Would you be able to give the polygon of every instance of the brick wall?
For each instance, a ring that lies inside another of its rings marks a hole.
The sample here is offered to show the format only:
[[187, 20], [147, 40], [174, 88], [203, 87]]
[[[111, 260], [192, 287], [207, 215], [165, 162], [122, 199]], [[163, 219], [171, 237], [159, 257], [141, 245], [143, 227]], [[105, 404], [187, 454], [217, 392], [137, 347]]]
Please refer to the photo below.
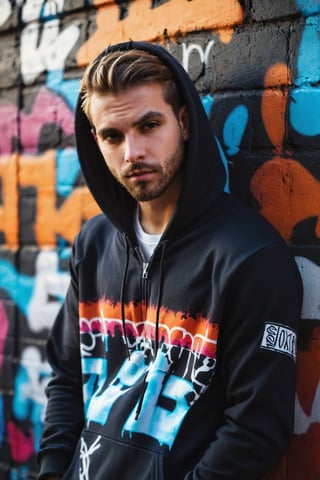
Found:
[[46, 401], [44, 389], [50, 373], [44, 347], [48, 333], [65, 293], [69, 277], [67, 268], [72, 240], [83, 222], [99, 211], [83, 183], [74, 144], [73, 116], [80, 78], [84, 66], [108, 44], [128, 39], [147, 40], [162, 44], [181, 62], [196, 84], [218, 140], [228, 174], [226, 189], [257, 209], [275, 226], [293, 250], [305, 287], [299, 348], [295, 435], [291, 446], [282, 463], [270, 478], [274, 480], [315, 480], [320, 478], [320, 226], [318, 218], [320, 209], [320, 0], [241, 0], [95, 0], [2, 0], [0, 10], [0, 479], [31, 479], [36, 477], [35, 453], [38, 447]]

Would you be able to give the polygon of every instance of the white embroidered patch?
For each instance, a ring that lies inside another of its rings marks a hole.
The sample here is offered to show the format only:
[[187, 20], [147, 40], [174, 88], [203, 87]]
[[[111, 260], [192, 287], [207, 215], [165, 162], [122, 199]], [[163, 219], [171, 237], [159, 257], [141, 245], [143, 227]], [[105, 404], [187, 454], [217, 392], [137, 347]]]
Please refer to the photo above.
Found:
[[296, 333], [291, 329], [280, 324], [272, 323], [266, 323], [265, 326], [263, 337], [261, 344], [261, 348], [267, 349], [288, 355], [295, 360], [296, 358]]

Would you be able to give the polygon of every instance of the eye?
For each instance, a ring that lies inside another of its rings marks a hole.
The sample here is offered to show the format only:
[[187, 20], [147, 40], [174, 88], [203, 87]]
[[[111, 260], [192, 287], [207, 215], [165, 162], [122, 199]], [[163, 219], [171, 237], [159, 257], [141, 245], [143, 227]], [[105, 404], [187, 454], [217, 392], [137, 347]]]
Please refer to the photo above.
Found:
[[160, 125], [159, 121], [153, 120], [151, 121], [149, 121], [142, 124], [141, 129], [143, 132], [147, 132], [152, 130], [156, 128]]
[[116, 145], [117, 144], [121, 143], [123, 136], [120, 131], [112, 130], [110, 131], [106, 131], [101, 133], [101, 139], [105, 142]]

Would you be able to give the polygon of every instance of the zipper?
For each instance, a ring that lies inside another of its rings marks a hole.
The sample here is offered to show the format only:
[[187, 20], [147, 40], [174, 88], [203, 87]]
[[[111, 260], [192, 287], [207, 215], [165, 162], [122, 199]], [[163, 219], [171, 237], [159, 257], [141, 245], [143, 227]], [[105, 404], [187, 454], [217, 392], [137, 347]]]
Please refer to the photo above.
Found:
[[150, 266], [149, 262], [147, 262], [143, 261], [143, 266], [142, 279], [146, 280], [148, 278], [148, 274], [149, 264]]
[[139, 248], [140, 247], [135, 247], [135, 250], [141, 263], [142, 263], [142, 279], [146, 280], [148, 277], [150, 262], [146, 262], [143, 254]]
[[147, 310], [148, 302], [147, 285], [149, 273], [150, 261], [148, 263], [145, 259], [143, 254], [140, 250], [139, 247], [135, 247], [135, 250], [140, 261], [142, 266], [141, 281], [141, 297], [144, 304], [144, 317], [145, 317]]

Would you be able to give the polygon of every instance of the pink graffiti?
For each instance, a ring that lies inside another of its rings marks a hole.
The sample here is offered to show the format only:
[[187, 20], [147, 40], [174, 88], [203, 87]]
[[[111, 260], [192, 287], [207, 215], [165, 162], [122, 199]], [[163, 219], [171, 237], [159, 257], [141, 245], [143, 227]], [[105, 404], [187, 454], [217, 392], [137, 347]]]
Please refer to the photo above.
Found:
[[4, 358], [4, 354], [3, 354], [6, 341], [9, 327], [9, 322], [5, 308], [2, 301], [1, 303], [0, 301], [0, 371], [3, 364]]
[[[216, 346], [217, 342], [216, 339], [212, 339], [207, 336], [208, 332], [204, 335], [200, 333], [190, 333], [183, 327], [176, 326], [172, 327], [163, 323], [159, 323], [159, 328], [158, 335], [165, 343], [192, 350], [198, 354], [202, 354], [211, 358], [215, 358]], [[120, 319], [103, 317], [103, 318], [94, 317], [93, 319], [81, 318], [80, 325], [80, 331], [91, 336], [92, 341], [92, 345], [95, 345], [95, 338], [108, 333], [113, 336], [118, 332], [124, 335], [122, 322]], [[156, 327], [154, 322], [148, 320], [137, 322], [126, 320], [126, 335], [130, 338], [136, 339], [140, 338], [156, 339]]]
[[10, 444], [11, 455], [14, 461], [19, 463], [23, 463], [27, 461], [34, 453], [34, 445], [33, 435], [32, 431], [25, 433], [18, 428], [12, 421], [8, 421], [8, 433]]
[[53, 93], [45, 87], [41, 87], [34, 100], [30, 112], [26, 109], [19, 111], [15, 105], [7, 104], [0, 105], [0, 128], [1, 132], [0, 141], [0, 155], [12, 153], [12, 141], [14, 137], [19, 139], [20, 146], [24, 152], [34, 154], [38, 152], [39, 142], [41, 130], [45, 124], [53, 124], [59, 127], [65, 136], [69, 136], [73, 134], [73, 113], [68, 107], [63, 99]]

